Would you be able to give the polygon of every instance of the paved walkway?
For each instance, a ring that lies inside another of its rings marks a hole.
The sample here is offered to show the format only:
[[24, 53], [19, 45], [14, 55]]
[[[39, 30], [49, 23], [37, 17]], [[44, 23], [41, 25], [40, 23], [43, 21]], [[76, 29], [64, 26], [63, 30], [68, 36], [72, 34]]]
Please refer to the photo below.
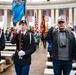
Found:
[[[44, 75], [44, 70], [46, 66], [45, 67], [45, 63], [47, 59], [46, 54], [47, 54], [46, 49], [44, 49], [41, 45], [40, 48], [36, 50], [36, 51], [32, 56], [32, 63], [30, 69], [30, 74], [28, 75]], [[14, 65], [11, 66], [11, 67], [6, 70], [6, 71], [1, 74], [0, 75], [16, 75], [14, 68]]]

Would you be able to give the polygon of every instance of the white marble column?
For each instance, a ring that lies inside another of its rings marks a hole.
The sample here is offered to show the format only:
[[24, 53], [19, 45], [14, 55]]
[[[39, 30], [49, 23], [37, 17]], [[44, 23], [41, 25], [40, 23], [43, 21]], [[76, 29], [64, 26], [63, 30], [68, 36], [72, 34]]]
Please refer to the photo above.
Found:
[[56, 9], [56, 10], [55, 14], [56, 12], [55, 23], [57, 23], [59, 15], [59, 9]]
[[39, 29], [40, 31], [41, 19], [41, 9], [39, 9], [38, 12], [38, 21]]
[[4, 32], [7, 28], [8, 23], [7, 22], [8, 18], [7, 13], [7, 9], [5, 9], [4, 12]]
[[34, 10], [34, 17], [36, 13], [36, 19], [37, 17], [37, 10]]
[[10, 10], [6, 11], [8, 12], [7, 15], [8, 19], [7, 17], [7, 25], [9, 28], [10, 30], [11, 28], [11, 15]]
[[69, 8], [69, 24], [72, 24], [72, 8]]
[[76, 8], [74, 8], [74, 23], [76, 26]]
[[51, 26], [55, 25], [54, 24], [54, 9], [51, 9]]

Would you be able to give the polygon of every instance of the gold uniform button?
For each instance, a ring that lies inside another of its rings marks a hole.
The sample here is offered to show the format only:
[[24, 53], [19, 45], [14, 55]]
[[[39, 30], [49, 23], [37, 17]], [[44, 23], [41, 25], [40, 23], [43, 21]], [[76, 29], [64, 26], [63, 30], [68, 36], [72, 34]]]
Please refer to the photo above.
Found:
[[22, 39], [21, 41], [23, 41]]
[[21, 49], [22, 51], [22, 46]]
[[23, 43], [20, 44], [23, 45]]

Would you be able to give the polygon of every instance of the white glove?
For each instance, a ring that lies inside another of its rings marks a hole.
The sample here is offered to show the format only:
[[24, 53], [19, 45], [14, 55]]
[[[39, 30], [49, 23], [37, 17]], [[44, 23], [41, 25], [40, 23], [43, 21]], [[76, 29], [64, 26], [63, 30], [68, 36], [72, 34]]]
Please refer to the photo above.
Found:
[[18, 53], [18, 56], [24, 56], [25, 54], [26, 53], [22, 50], [21, 49]]
[[22, 31], [22, 25], [19, 25], [17, 28], [17, 32], [18, 34], [21, 29]]

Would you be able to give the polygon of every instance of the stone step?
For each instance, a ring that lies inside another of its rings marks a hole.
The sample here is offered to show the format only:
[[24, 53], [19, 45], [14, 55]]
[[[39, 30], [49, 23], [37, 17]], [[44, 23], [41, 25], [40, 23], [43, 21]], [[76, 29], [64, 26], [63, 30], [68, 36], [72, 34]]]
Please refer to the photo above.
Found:
[[[54, 75], [53, 69], [49, 69], [45, 68], [44, 73], [44, 75]], [[75, 75], [76, 71], [76, 70], [71, 70], [70, 75]]]
[[[52, 62], [48, 62], [47, 60], [46, 65], [48, 67], [53, 67], [53, 66]], [[76, 63], [74, 63], [72, 64], [73, 68], [76, 68]]]

